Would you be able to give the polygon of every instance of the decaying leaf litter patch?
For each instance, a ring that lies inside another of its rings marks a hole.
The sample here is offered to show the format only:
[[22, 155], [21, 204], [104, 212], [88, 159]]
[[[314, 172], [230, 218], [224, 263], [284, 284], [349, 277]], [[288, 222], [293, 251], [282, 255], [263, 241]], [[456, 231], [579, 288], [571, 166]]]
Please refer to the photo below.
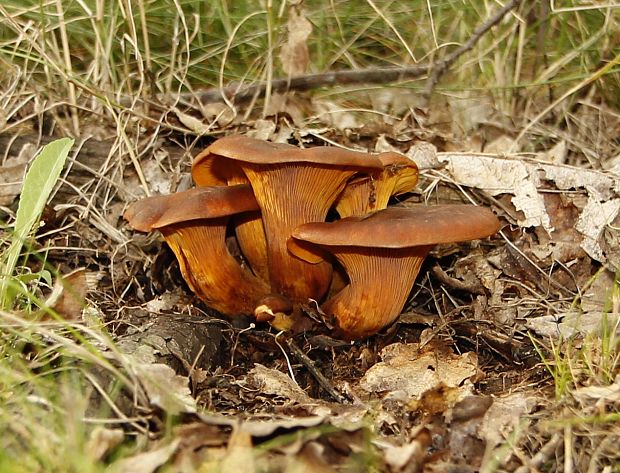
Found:
[[[163, 464], [176, 468], [206, 460], [231, 468], [240, 463], [253, 469], [303, 468], [329, 471], [337, 464], [360, 468], [373, 463], [381, 470], [402, 471], [425, 462], [428, 472], [453, 465], [510, 464], [521, 460], [508, 445], [537, 420], [537, 411], [548, 407], [545, 392], [550, 376], [535, 352], [549, 342], [579, 332], [586, 337], [602, 328], [599, 321], [613, 279], [608, 268], [615, 268], [614, 239], [618, 180], [612, 172], [582, 170], [535, 155], [520, 157], [470, 151], [464, 153], [436, 150], [434, 144], [384, 132], [371, 147], [363, 137], [358, 143], [373, 151], [398, 150], [414, 158], [425, 169], [418, 190], [397, 205], [427, 202], [475, 202], [491, 206], [506, 222], [501, 235], [488, 241], [437, 248], [432, 254], [402, 316], [387, 332], [353, 345], [329, 338], [329, 334], [311, 334], [294, 340], [309, 357], [313, 368], [322, 373], [346, 402], [336, 403], [281, 336], [240, 320], [224, 321], [190, 295], [168, 252], [155, 237], [130, 233], [119, 219], [124, 206], [138, 196], [119, 193], [108, 220], [88, 223], [88, 240], [73, 233], [77, 248], [89, 240], [101, 249], [97, 258], [85, 253], [67, 257], [51, 249], [49, 259], [67, 267], [87, 266], [89, 300], [97, 301], [81, 312], [57, 296], [53, 305], [67, 318], [105, 320], [118, 343], [127, 369], [137, 378], [142, 396], [117, 400], [117, 409], [138, 415], [140, 430], [162, 424], [157, 420], [168, 414], [187, 419], [174, 428], [171, 436], [155, 439], [145, 451], [114, 466], [121, 471], [151, 471]], [[236, 131], [280, 141], [301, 137], [307, 144], [340, 143], [356, 148], [356, 143], [333, 124], [310, 130], [262, 119], [242, 124]], [[155, 167], [145, 158], [145, 179], [151, 188], [172, 191], [187, 184], [188, 159], [172, 162], [162, 147]], [[529, 447], [536, 462], [544, 463], [560, 444], [553, 427], [545, 426]], [[575, 405], [591, 402], [593, 410], [614, 410], [613, 383], [606, 393], [586, 388], [575, 392]], [[101, 429], [92, 432], [92, 443], [113, 449], [119, 439], [117, 430]], [[123, 183], [125, 189], [139, 189], [138, 177], [128, 174]], [[527, 328], [543, 337], [535, 347], [526, 334]], [[605, 442], [598, 444], [601, 459], [610, 456]], [[599, 222], [596, 233], [584, 221], [589, 218]], [[109, 270], [101, 260], [102, 254], [110, 261]], [[607, 212], [590, 214], [594, 206]], [[101, 374], [100, 383], [113, 382]]]

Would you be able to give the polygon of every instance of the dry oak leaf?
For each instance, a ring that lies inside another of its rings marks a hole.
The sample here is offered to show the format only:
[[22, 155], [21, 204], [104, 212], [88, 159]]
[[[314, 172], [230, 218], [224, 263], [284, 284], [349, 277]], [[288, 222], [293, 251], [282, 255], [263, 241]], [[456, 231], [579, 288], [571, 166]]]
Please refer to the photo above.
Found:
[[419, 344], [403, 344], [397, 343], [385, 347], [381, 353], [382, 362], [377, 363], [368, 370], [360, 381], [360, 387], [367, 392], [376, 393], [386, 393], [390, 396], [412, 400], [419, 399], [426, 393], [439, 388], [463, 388], [462, 395], [466, 395], [468, 391], [462, 382], [477, 375], [478, 365], [477, 356], [472, 351], [461, 355], [454, 354], [451, 350], [444, 347], [434, 346], [430, 343], [422, 349]]
[[312, 31], [312, 25], [306, 18], [303, 13], [293, 6], [289, 9], [288, 28], [288, 42], [281, 47], [280, 58], [284, 72], [290, 76], [297, 76], [305, 73], [309, 64], [309, 52], [307, 44], [307, 40]]

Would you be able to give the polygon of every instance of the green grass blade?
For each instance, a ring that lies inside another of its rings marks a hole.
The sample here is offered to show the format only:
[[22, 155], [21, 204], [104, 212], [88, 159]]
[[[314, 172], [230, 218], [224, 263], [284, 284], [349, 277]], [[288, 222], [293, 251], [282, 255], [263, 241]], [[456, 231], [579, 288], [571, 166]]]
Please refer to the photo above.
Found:
[[60, 175], [69, 152], [74, 143], [74, 139], [64, 138], [52, 142], [43, 147], [32, 163], [25, 177], [19, 202], [10, 246], [3, 256], [2, 267], [2, 273], [0, 277], [0, 308], [10, 309], [12, 302], [10, 287], [10, 281], [12, 277], [24, 243], [39, 220], [45, 205]]

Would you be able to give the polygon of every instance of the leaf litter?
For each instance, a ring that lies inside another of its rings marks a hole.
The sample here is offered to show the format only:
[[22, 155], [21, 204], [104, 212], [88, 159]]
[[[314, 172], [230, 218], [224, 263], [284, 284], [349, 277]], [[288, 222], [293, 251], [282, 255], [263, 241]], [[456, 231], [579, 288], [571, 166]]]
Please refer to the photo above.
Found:
[[[193, 383], [188, 375], [194, 361], [188, 354], [176, 370], [157, 362], [164, 353], [174, 356], [165, 335], [140, 345], [121, 341], [127, 367], [139, 379], [150, 406], [169, 415], [194, 417], [194, 423], [179, 424], [172, 439], [152, 441], [147, 449], [114, 465], [114, 471], [153, 471], [165, 464], [179, 472], [202, 465], [218, 465], [224, 471], [239, 470], [258, 471], [266, 465], [281, 471], [334, 471], [334, 465], [346, 465], [363, 452], [380, 462], [384, 471], [411, 471], [411, 465], [428, 465], [429, 471], [441, 471], [442, 465], [489, 463], [513, 433], [524, 428], [521, 421], [541, 400], [526, 391], [507, 394], [498, 391], [481, 395], [476, 388], [503, 365], [494, 360], [489, 370], [489, 354], [474, 344], [458, 342], [459, 325], [453, 325], [451, 337], [435, 328], [419, 331], [419, 325], [400, 325], [400, 331], [381, 335], [368, 346], [333, 347], [310, 344], [310, 355], [329, 373], [335, 386], [352, 401], [346, 406], [322, 399], [321, 390], [300, 366], [293, 366], [280, 356], [273, 339], [253, 331], [228, 334], [237, 338], [235, 362], [222, 370], [214, 365]], [[523, 184], [545, 169], [547, 183], [559, 190], [579, 191], [585, 199], [613, 199], [615, 183], [602, 173], [572, 179], [567, 171], [549, 172], [546, 164], [516, 162], [521, 178], [507, 182], [501, 170], [511, 158], [496, 156], [478, 156], [467, 160], [456, 154], [435, 153], [433, 144], [418, 141], [404, 152], [425, 158], [425, 183], [440, 180], [431, 191], [441, 190], [447, 199], [455, 199], [449, 188], [455, 182], [468, 188], [470, 193], [481, 191], [497, 197], [522, 195]], [[512, 296], [505, 278], [505, 260], [511, 258], [518, 274], [524, 272], [518, 259], [497, 249], [487, 252], [469, 248], [447, 271], [457, 291], [413, 308], [421, 314], [440, 309], [442, 323], [449, 327], [458, 321], [459, 313], [450, 314], [456, 300], [463, 300], [463, 293], [473, 293], [478, 301], [463, 311], [480, 320], [491, 318], [505, 324], [510, 321], [497, 312]], [[187, 302], [184, 295], [166, 290], [165, 294], [143, 298], [142, 310], [151, 315], [138, 322], [149, 333], [148, 317], [177, 313]], [[274, 139], [283, 127], [270, 120], [256, 120], [252, 132], [263, 138]], [[327, 128], [296, 132], [307, 137], [337, 139], [337, 132]], [[385, 133], [376, 142], [374, 150], [398, 149], [398, 143]], [[463, 251], [455, 247], [438, 250], [433, 259], [440, 264]], [[96, 456], [104, 456], [116, 446], [118, 434], [112, 431]], [[546, 229], [546, 244], [553, 243], [555, 228], [542, 226], [544, 215], [532, 227]], [[485, 178], [474, 182], [476, 160], [485, 160]], [[544, 262], [550, 253], [531, 251], [533, 247], [522, 246], [530, 257]], [[534, 303], [525, 325], [548, 316], [542, 314]], [[205, 403], [225, 415], [218, 416], [198, 414]], [[134, 337], [121, 320], [116, 322], [118, 334]], [[165, 183], [165, 174], [146, 174], [151, 181]], [[431, 295], [427, 280], [416, 289], [419, 293]], [[548, 210], [535, 185], [535, 195], [530, 196]], [[229, 350], [236, 343], [230, 338], [220, 349]], [[425, 198], [421, 193], [400, 204]], [[246, 415], [239, 416], [239, 405], [245, 405]], [[349, 369], [367, 359], [363, 368]], [[580, 217], [577, 213], [571, 223], [574, 228]], [[515, 382], [527, 382], [528, 374]], [[106, 439], [107, 430], [96, 435]], [[403, 341], [389, 342], [394, 335]], [[264, 345], [252, 348], [256, 340]], [[119, 282], [128, 275], [119, 274]]]

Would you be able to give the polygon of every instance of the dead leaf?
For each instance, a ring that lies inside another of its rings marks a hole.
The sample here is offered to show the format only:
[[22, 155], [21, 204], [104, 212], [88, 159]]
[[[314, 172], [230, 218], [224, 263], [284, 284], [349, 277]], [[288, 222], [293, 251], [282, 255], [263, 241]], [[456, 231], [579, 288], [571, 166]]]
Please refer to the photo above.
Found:
[[610, 173], [528, 160], [523, 158], [515, 159], [493, 155], [458, 153], [438, 153], [438, 161], [446, 163], [446, 169], [453, 179], [459, 184], [482, 189], [494, 196], [501, 194], [513, 195], [511, 200], [516, 209], [523, 213], [523, 218], [518, 219], [518, 224], [523, 227], [541, 227], [553, 238], [554, 228], [546, 208], [544, 199], [539, 190], [552, 184], [557, 190], [577, 190], [587, 195], [587, 201], [574, 225], [583, 238], [580, 244], [583, 249], [592, 258], [603, 263], [607, 260], [600, 243], [603, 233], [620, 213], [620, 198], [615, 197], [620, 193], [620, 179]]
[[265, 116], [279, 117], [278, 130], [271, 139], [271, 141], [278, 142], [287, 142], [292, 135], [294, 130], [285, 124], [287, 123], [292, 126], [303, 127], [307, 116], [311, 113], [311, 106], [310, 97], [295, 95], [288, 93], [273, 93], [267, 107], [264, 112]]
[[571, 394], [574, 398], [583, 403], [587, 403], [589, 401], [601, 401], [605, 403], [620, 403], [620, 376], [617, 376], [614, 383], [607, 386], [588, 386], [575, 389]]
[[[381, 355], [383, 361], [376, 364], [368, 370], [360, 381], [359, 386], [364, 390], [371, 393], [386, 393], [387, 397], [410, 401], [421, 398], [423, 394], [432, 390], [450, 388], [459, 388], [459, 393], [463, 396], [470, 393], [471, 387], [462, 383], [477, 374], [477, 356], [472, 352], [456, 355], [448, 348], [430, 343], [421, 350], [419, 344], [404, 344], [396, 343], [388, 346], [382, 350]], [[455, 397], [456, 402], [459, 396]]]
[[448, 422], [465, 422], [482, 417], [493, 403], [493, 398], [488, 396], [480, 396], [472, 395], [474, 396], [469, 396], [463, 399], [453, 406], [450, 412], [445, 415]]
[[217, 426], [209, 425], [202, 422], [193, 422], [178, 425], [173, 428], [173, 437], [182, 439], [173, 460], [169, 467], [171, 472], [213, 471], [208, 468], [214, 469], [219, 468], [219, 463], [225, 455], [226, 451], [225, 449], [230, 435], [225, 429]]
[[417, 165], [420, 170], [435, 168], [437, 168], [441, 166], [437, 158], [437, 148], [431, 143], [422, 141], [416, 143], [406, 152], [406, 156], [412, 159]]
[[179, 110], [178, 108], [174, 107], [173, 110], [175, 114], [181, 123], [188, 129], [197, 135], [201, 136], [206, 134], [212, 129], [212, 125], [204, 123], [202, 120], [192, 116]]
[[238, 428], [244, 432], [256, 437], [265, 437], [271, 435], [277, 430], [290, 430], [298, 428], [305, 428], [317, 426], [325, 422], [328, 417], [327, 415], [306, 417], [278, 417], [274, 415], [268, 420], [248, 420], [240, 423], [238, 419], [227, 416], [214, 414], [200, 414], [199, 417], [202, 421], [208, 424]]
[[376, 139], [374, 153], [391, 152], [395, 152], [400, 153], [400, 150], [390, 144], [385, 135], [385, 134], [381, 133]]
[[358, 129], [361, 125], [355, 115], [351, 112], [331, 101], [323, 99], [321, 100], [317, 99], [313, 101], [316, 112], [316, 115], [320, 118], [322, 122], [326, 123], [338, 130], [353, 129]]
[[617, 327], [620, 320], [620, 314], [609, 313], [598, 311], [582, 312], [576, 311], [553, 315], [548, 315], [532, 318], [527, 318], [525, 322], [525, 328], [533, 331], [539, 335], [553, 339], [567, 339], [577, 335], [581, 336], [592, 335], [602, 336], [604, 330], [609, 330], [609, 327]]
[[254, 127], [247, 132], [246, 136], [261, 140], [269, 140], [271, 141], [277, 127], [273, 120], [257, 119], [254, 123]]
[[601, 247], [600, 239], [604, 229], [613, 222], [620, 211], [620, 199], [613, 199], [606, 202], [600, 202], [593, 199], [590, 199], [583, 210], [575, 227], [580, 232], [585, 236], [581, 246], [590, 257], [600, 262], [607, 261]]
[[491, 141], [484, 146], [484, 153], [495, 153], [499, 154], [503, 153], [507, 150], [512, 148], [514, 142], [513, 138], [507, 135], [502, 134]]
[[219, 471], [222, 473], [237, 473], [241, 472], [248, 473], [252, 473], [255, 471], [254, 458], [254, 454], [252, 450], [252, 440], [251, 435], [246, 432], [239, 429], [235, 429], [230, 437], [225, 457], [222, 460]]
[[173, 190], [173, 184], [179, 179], [179, 175], [174, 174], [169, 172], [164, 169], [164, 162], [167, 157], [167, 153], [163, 151], [156, 151], [150, 159], [142, 161], [141, 164], [145, 179], [149, 186], [150, 191], [155, 194], [170, 194]]
[[113, 473], [153, 473], [161, 466], [168, 462], [176, 450], [181, 440], [179, 437], [167, 444], [149, 451], [135, 455], [131, 457], [125, 458], [112, 464], [106, 471]]
[[285, 469], [285, 473], [335, 473], [337, 470], [329, 463], [329, 459], [326, 458], [325, 447], [321, 444], [315, 441], [312, 441], [305, 444], [297, 455], [293, 457]]
[[[486, 471], [484, 466], [498, 460], [495, 456], [497, 447], [503, 444], [511, 433], [516, 429], [526, 428], [527, 421], [525, 415], [531, 412], [537, 403], [537, 399], [520, 392], [502, 397], [495, 398], [493, 403], [486, 413], [478, 431], [478, 436], [485, 441], [486, 446], [480, 471]], [[513, 450], [509, 449], [507, 454], [511, 455]]]
[[312, 25], [306, 18], [303, 12], [296, 6], [289, 7], [289, 14], [287, 27], [288, 31], [288, 36], [287, 43], [282, 46], [280, 53], [280, 58], [284, 72], [289, 76], [295, 76], [304, 74], [308, 67], [310, 61], [307, 40], [312, 31]]
[[277, 370], [268, 368], [260, 364], [255, 364], [255, 366], [248, 374], [248, 382], [258, 389], [263, 394], [278, 396], [296, 403], [303, 404], [312, 404], [316, 402], [301, 389], [288, 375]]
[[493, 115], [495, 111], [491, 97], [477, 93], [463, 92], [460, 96], [452, 95], [447, 98], [451, 115], [449, 122], [453, 127], [455, 135], [468, 134], [477, 129], [480, 125], [489, 121]]
[[[419, 109], [425, 106], [424, 100], [421, 95], [412, 89], [404, 88], [378, 87], [380, 88], [373, 88], [368, 95], [372, 105], [372, 110], [395, 116], [402, 116], [412, 109]], [[384, 121], [389, 117], [384, 117]]]
[[399, 472], [402, 471], [412, 472], [421, 470], [431, 442], [431, 435], [427, 428], [422, 428], [418, 434], [410, 442], [403, 445], [395, 445], [385, 439], [377, 440], [372, 442], [383, 451], [385, 462], [391, 467], [391, 471]]
[[9, 206], [21, 192], [22, 185], [28, 164], [39, 149], [35, 144], [27, 143], [21, 148], [17, 157], [10, 158], [3, 162], [0, 168], [0, 206]]
[[210, 102], [201, 106], [201, 110], [204, 117], [212, 123], [215, 122], [219, 127], [223, 128], [231, 123], [235, 118], [235, 112], [227, 104], [220, 102]]
[[182, 305], [183, 295], [181, 292], [168, 291], [146, 302], [145, 305], [146, 310], [154, 314], [165, 313], [170, 313], [176, 308]]
[[565, 140], [560, 140], [549, 150], [539, 155], [541, 160], [547, 161], [554, 164], [563, 164], [566, 162], [567, 152], [568, 151], [567, 144]]
[[[84, 268], [80, 268], [65, 275], [59, 275], [56, 279], [54, 286], [51, 293], [46, 300], [44, 305], [66, 320], [78, 320], [82, 318], [82, 312], [86, 305], [85, 299], [89, 290], [95, 289], [97, 282], [97, 274], [92, 272], [87, 272]], [[46, 309], [40, 309], [32, 315], [43, 320], [49, 320], [50, 316]]]
[[91, 459], [94, 461], [99, 461], [107, 454], [117, 446], [124, 440], [124, 431], [121, 429], [108, 429], [97, 425], [91, 432], [86, 447], [86, 451]]
[[524, 218], [517, 221], [521, 227], [541, 226], [549, 232], [553, 230], [546, 212], [543, 199], [538, 192], [539, 181], [536, 175], [532, 175], [526, 162], [521, 161], [477, 154], [438, 153], [439, 161], [447, 164], [446, 169], [451, 176], [457, 183], [471, 187], [482, 189], [494, 196], [501, 194], [513, 194], [512, 202], [516, 209], [523, 212]]
[[133, 356], [126, 356], [125, 358], [144, 388], [151, 404], [160, 408], [169, 415], [176, 415], [182, 413], [196, 413], [196, 408], [195, 399], [191, 396], [188, 377], [177, 375], [172, 368], [164, 364], [157, 363], [153, 364], [147, 364], [137, 361]]
[[602, 269], [592, 278], [591, 283], [587, 288], [582, 288], [581, 301], [581, 307], [584, 312], [595, 311], [603, 312], [608, 306], [613, 297], [614, 285], [618, 284], [614, 272], [607, 269]]

